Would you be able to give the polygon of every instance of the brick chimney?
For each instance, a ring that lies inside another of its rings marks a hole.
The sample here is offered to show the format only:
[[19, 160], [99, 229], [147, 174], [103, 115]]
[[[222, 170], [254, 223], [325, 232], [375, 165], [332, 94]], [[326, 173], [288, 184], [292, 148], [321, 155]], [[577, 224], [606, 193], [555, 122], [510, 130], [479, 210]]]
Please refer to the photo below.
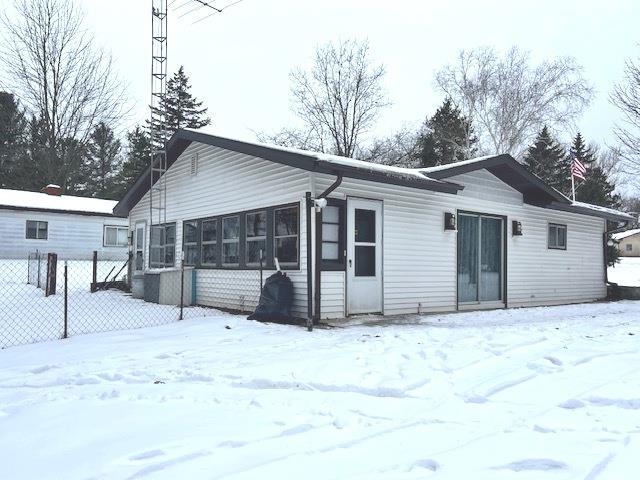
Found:
[[58, 185], [53, 184], [49, 184], [41, 189], [41, 192], [49, 195], [56, 196], [61, 196], [62, 194], [62, 190], [60, 186]]

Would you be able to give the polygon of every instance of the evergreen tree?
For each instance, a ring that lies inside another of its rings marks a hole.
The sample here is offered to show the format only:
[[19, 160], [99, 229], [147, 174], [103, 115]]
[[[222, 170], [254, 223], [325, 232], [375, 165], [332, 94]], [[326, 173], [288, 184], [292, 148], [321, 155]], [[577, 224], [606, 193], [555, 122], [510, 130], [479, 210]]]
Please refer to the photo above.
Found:
[[0, 188], [10, 186], [15, 187], [15, 181], [14, 174], [19, 162], [24, 155], [25, 139], [27, 126], [27, 122], [17, 100], [13, 94], [6, 92], [0, 92]]
[[[182, 65], [179, 69], [167, 83], [167, 92], [165, 100], [160, 104], [160, 110], [166, 114], [166, 124], [168, 139], [179, 129], [184, 128], [201, 128], [211, 123], [210, 117], [206, 116], [207, 108], [202, 107], [203, 102], [197, 100], [190, 92], [191, 86], [188, 78], [184, 71], [184, 67]], [[159, 123], [155, 120], [154, 127], [159, 129]]]
[[600, 164], [596, 149], [588, 146], [579, 132], [574, 139], [571, 148], [571, 154], [585, 165], [587, 169], [584, 181], [576, 179], [576, 200], [583, 202], [610, 208], [618, 208], [622, 205], [619, 195], [615, 194], [615, 186], [610, 182], [606, 173]]
[[102, 121], [95, 127], [90, 136], [87, 146], [87, 155], [83, 167], [83, 176], [86, 182], [84, 186], [85, 193], [94, 197], [107, 198], [112, 198], [115, 193], [116, 187], [116, 178], [120, 165], [120, 157], [121, 145], [120, 140], [116, 139], [113, 130]]
[[116, 187], [114, 194], [114, 199], [121, 199], [122, 197], [149, 165], [151, 152], [151, 144], [149, 134], [143, 127], [137, 126], [135, 129], [127, 133], [127, 152], [116, 180]]
[[565, 159], [565, 151], [551, 135], [547, 127], [545, 125], [535, 138], [533, 145], [527, 149], [524, 158], [524, 164], [532, 173], [536, 175], [549, 185], [563, 192], [566, 183], [563, 177], [567, 176], [569, 172]]
[[416, 156], [422, 167], [428, 167], [449, 164], [470, 158], [475, 154], [477, 141], [471, 124], [449, 98], [437, 109], [434, 115], [425, 122], [425, 132], [420, 134], [417, 141]]

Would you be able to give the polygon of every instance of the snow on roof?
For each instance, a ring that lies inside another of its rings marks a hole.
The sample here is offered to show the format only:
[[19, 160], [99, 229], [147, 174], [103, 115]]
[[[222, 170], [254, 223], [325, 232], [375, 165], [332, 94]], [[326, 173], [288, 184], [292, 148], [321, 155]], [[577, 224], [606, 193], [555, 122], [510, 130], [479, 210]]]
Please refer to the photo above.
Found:
[[634, 217], [631, 215], [614, 209], [603, 207], [582, 202], [575, 201], [571, 203], [575, 207], [583, 208], [593, 210], [593, 211], [605, 213], [616, 216], [625, 217], [629, 220], [634, 220]]
[[448, 183], [435, 179], [429, 178], [423, 169], [409, 168], [379, 164], [347, 157], [289, 147], [230, 137], [216, 132], [206, 128], [198, 129], [183, 129], [192, 132], [216, 136], [249, 144], [301, 155], [316, 159], [320, 161], [367, 171], [383, 173], [399, 177], [410, 178], [421, 180], [428, 180], [439, 183]]
[[113, 209], [117, 203], [116, 201], [67, 195], [50, 195], [46, 193], [17, 190], [7, 189], [0, 189], [0, 208], [7, 207], [21, 208], [39, 210], [57, 210], [73, 212], [90, 213], [109, 215], [113, 215]]
[[638, 229], [633, 229], [617, 233], [612, 235], [613, 238], [618, 241], [636, 234], [640, 234], [640, 228], [636, 228]]
[[496, 157], [496, 155], [485, 155], [487, 156], [476, 157], [471, 159], [433, 167], [420, 168], [418, 170], [428, 175], [429, 173], [441, 171], [462, 166], [476, 163], [492, 158]]

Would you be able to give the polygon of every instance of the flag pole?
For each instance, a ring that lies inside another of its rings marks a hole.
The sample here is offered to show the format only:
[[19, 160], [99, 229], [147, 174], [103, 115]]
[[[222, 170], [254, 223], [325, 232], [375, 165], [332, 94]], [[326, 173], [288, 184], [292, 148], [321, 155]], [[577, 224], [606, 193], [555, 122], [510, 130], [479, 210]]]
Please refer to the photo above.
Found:
[[576, 200], [575, 195], [575, 181], [574, 177], [573, 172], [571, 172], [571, 176], [572, 192], [573, 202], [577, 201]]

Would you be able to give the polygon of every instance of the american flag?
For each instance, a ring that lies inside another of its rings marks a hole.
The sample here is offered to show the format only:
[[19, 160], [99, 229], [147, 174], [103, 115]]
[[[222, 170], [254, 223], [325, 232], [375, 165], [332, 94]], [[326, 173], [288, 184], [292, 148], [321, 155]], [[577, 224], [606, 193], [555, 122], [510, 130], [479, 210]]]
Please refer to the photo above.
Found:
[[571, 156], [572, 157], [571, 172], [572, 176], [578, 178], [585, 180], [585, 175], [587, 170], [585, 165], [572, 153]]

